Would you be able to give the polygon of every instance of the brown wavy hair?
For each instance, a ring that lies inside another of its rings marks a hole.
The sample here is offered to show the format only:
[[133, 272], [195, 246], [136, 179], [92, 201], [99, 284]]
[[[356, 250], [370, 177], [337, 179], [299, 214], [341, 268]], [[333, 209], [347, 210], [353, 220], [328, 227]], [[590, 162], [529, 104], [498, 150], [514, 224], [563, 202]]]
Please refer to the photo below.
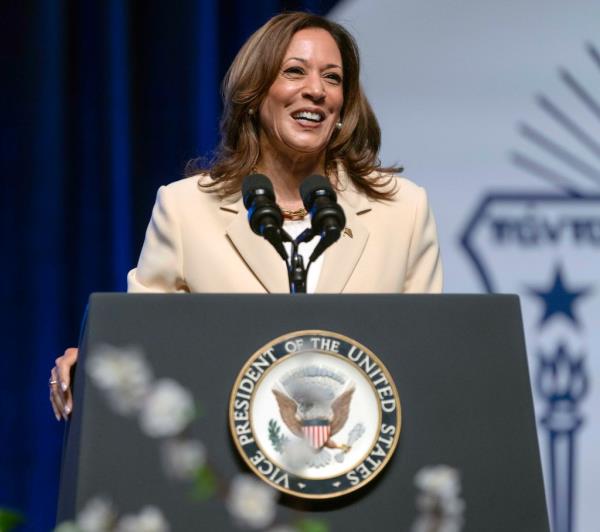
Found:
[[[188, 165], [187, 174], [209, 173], [213, 181], [201, 181], [201, 186], [217, 192], [225, 197], [239, 193], [243, 179], [258, 164], [260, 155], [258, 110], [270, 87], [278, 75], [286, 52], [293, 35], [302, 29], [319, 28], [326, 30], [336, 42], [341, 53], [343, 72], [343, 106], [341, 114], [342, 128], [334, 132], [326, 151], [326, 170], [329, 175], [335, 175], [336, 160], [342, 162], [349, 176], [359, 190], [374, 199], [391, 199], [395, 188], [388, 186], [394, 179], [391, 174], [403, 170], [398, 167], [382, 167], [378, 156], [381, 140], [381, 130], [371, 107], [360, 85], [359, 75], [360, 67], [359, 51], [355, 40], [349, 32], [339, 24], [313, 14], [298, 12], [289, 12], [273, 17], [249, 38], [238, 53], [224, 78], [222, 90], [224, 109], [220, 126], [221, 140], [211, 164], [205, 169], [197, 160]], [[373, 177], [373, 172], [377, 172], [378, 177]]]

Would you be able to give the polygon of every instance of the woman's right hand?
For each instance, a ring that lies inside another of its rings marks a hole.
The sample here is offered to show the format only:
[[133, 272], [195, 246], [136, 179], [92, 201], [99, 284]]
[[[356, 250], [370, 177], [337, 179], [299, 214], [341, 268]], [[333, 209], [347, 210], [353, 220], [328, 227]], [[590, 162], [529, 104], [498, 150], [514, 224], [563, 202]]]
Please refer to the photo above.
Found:
[[52, 368], [49, 381], [50, 391], [50, 401], [57, 421], [60, 421], [61, 417], [66, 421], [71, 412], [73, 407], [72, 394], [70, 385], [71, 371], [77, 360], [78, 352], [78, 348], [67, 348], [63, 355], [58, 357], [55, 361], [56, 365]]

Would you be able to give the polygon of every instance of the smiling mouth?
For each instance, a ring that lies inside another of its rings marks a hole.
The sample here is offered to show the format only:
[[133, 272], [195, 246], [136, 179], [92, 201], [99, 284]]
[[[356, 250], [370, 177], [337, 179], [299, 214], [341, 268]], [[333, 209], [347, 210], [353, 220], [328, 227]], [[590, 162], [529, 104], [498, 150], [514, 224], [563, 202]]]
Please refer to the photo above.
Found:
[[292, 114], [292, 118], [300, 122], [307, 121], [316, 124], [320, 123], [324, 120], [324, 116], [320, 113], [307, 111], [301, 111], [296, 113]]

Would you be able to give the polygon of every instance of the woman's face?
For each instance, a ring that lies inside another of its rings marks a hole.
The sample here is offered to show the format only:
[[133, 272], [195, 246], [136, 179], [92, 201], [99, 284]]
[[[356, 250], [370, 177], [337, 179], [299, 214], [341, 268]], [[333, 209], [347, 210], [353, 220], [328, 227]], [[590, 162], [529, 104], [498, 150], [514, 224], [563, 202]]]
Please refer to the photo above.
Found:
[[283, 152], [292, 157], [301, 154], [319, 156], [323, 154], [339, 119], [343, 103], [343, 77], [341, 53], [333, 37], [325, 30], [318, 28], [309, 28], [297, 32], [293, 37], [286, 52], [278, 75], [260, 106], [259, 115], [261, 127], [261, 149]]

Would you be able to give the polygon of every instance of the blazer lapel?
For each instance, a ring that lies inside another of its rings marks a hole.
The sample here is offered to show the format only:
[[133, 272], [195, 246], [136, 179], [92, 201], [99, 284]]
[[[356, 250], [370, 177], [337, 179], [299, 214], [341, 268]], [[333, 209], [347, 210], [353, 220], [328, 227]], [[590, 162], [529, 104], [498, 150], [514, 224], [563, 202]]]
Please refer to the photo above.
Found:
[[330, 247], [325, 253], [322, 267], [316, 289], [316, 293], [338, 293], [342, 292], [353, 272], [363, 252], [369, 236], [369, 232], [367, 228], [360, 220], [358, 216], [372, 210], [366, 197], [355, 190], [342, 167], [338, 164], [338, 202], [342, 207], [346, 216], [346, 226], [339, 240]]
[[222, 204], [221, 209], [235, 214], [233, 220], [227, 228], [226, 233], [240, 255], [244, 261], [268, 292], [289, 292], [286, 265], [271, 245], [263, 238], [253, 233], [249, 225], [246, 214], [246, 210], [241, 199], [234, 203]]

